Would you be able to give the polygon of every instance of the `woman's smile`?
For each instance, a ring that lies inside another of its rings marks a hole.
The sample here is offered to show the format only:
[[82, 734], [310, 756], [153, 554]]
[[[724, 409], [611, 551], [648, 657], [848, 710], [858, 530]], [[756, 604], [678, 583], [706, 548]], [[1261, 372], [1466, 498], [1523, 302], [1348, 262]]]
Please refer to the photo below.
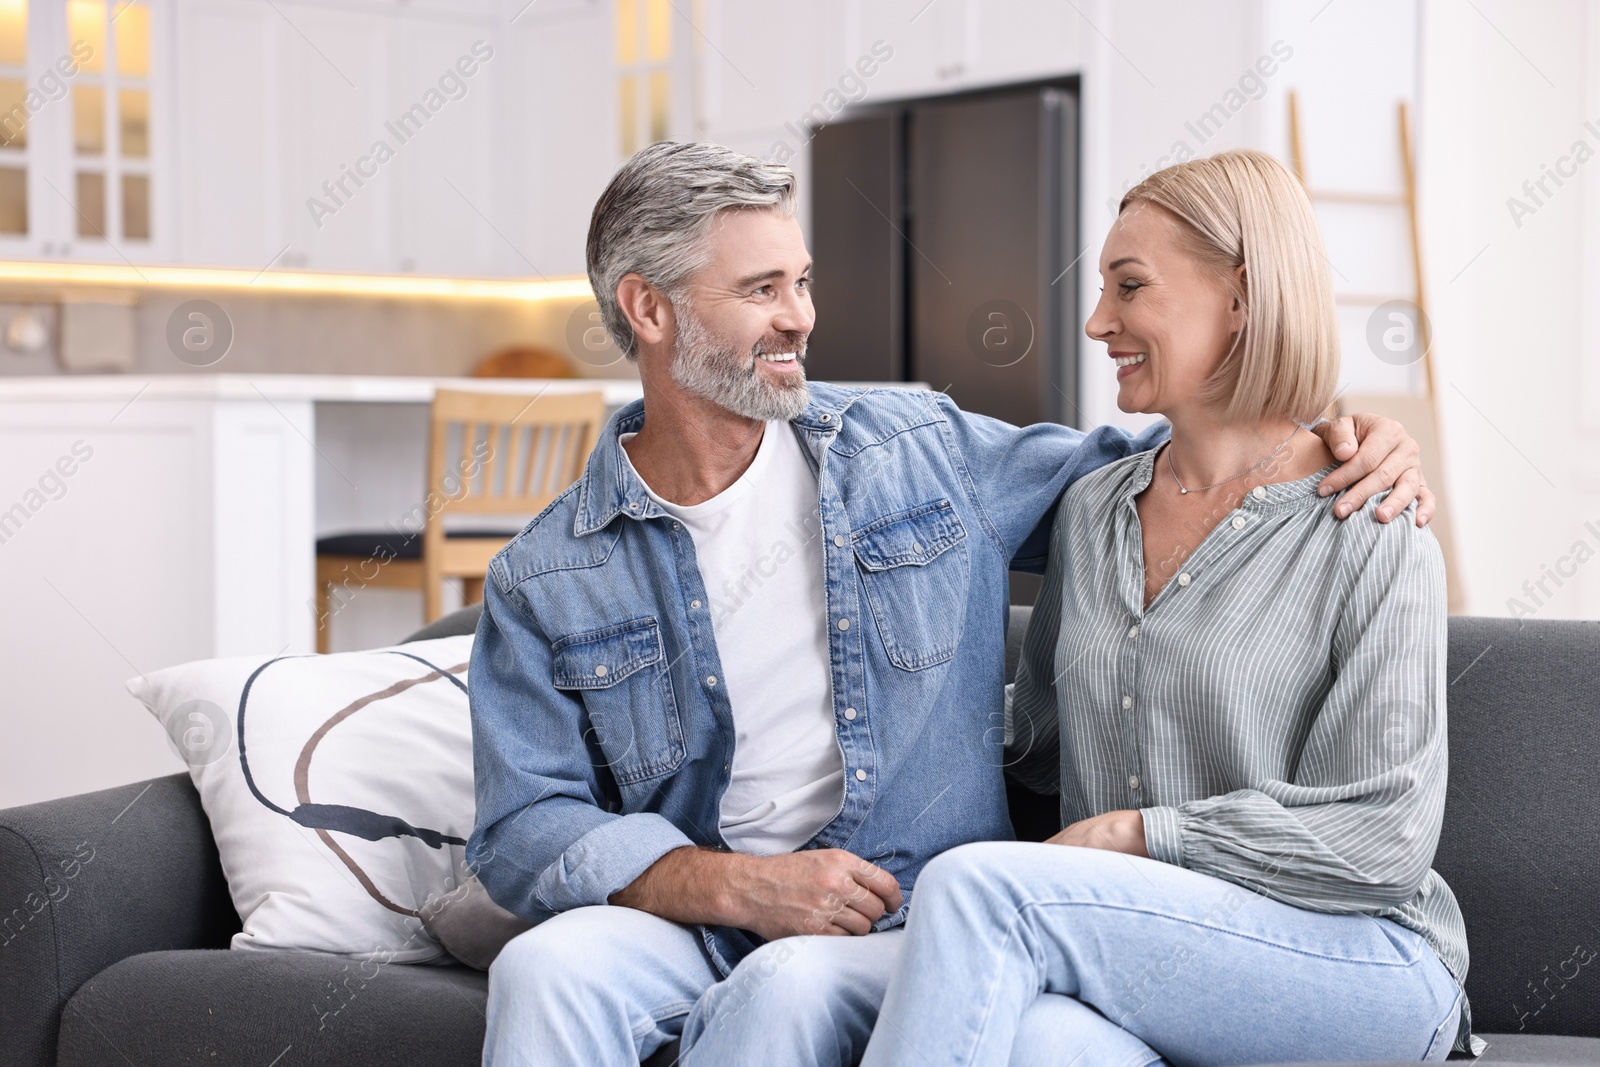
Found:
[[1142, 365], [1147, 361], [1147, 353], [1126, 351], [1112, 351], [1108, 353], [1115, 362], [1117, 367], [1116, 377], [1120, 381], [1137, 372]]

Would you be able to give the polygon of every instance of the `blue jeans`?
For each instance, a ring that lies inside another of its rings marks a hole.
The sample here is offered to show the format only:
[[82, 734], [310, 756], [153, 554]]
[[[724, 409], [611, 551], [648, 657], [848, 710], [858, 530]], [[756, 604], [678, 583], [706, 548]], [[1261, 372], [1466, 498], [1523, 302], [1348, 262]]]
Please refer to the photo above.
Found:
[[843, 1067], [855, 1063], [864, 1049], [905, 934], [903, 927], [861, 936], [799, 936], [769, 942], [748, 955], [724, 981], [712, 965], [699, 930], [626, 907], [592, 906], [567, 911], [521, 934], [506, 945], [490, 967], [484, 1067], [634, 1067], [668, 1041], [682, 1035], [680, 1067], [730, 1067], [759, 1064], [765, 1067]]
[[1227, 882], [1163, 862], [1103, 850], [1044, 844], [997, 842], [964, 845], [933, 859], [919, 879], [905, 942], [862, 1067], [966, 1065], [1080, 1067], [1143, 1067], [1148, 1064], [1214, 1065], [1309, 1060], [1444, 1060], [1456, 1036], [1461, 991], [1426, 940], [1393, 922], [1365, 915], [1316, 913], [1274, 901]]

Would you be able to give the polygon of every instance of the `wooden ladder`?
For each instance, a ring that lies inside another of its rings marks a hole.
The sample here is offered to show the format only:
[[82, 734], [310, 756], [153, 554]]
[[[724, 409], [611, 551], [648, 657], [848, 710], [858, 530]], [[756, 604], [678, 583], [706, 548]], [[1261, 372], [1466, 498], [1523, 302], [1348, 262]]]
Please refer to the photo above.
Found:
[[1335, 292], [1337, 305], [1377, 308], [1391, 301], [1408, 300], [1419, 312], [1412, 323], [1420, 347], [1424, 395], [1375, 393], [1352, 395], [1341, 392], [1335, 401], [1337, 413], [1370, 412], [1399, 420], [1420, 444], [1423, 468], [1439, 503], [1429, 527], [1441, 546], [1446, 569], [1450, 613], [1465, 612], [1465, 591], [1456, 558], [1450, 505], [1445, 488], [1438, 387], [1424, 274], [1418, 215], [1416, 173], [1409, 109], [1405, 101], [1398, 103], [1398, 131], [1403, 190], [1392, 194], [1317, 189], [1308, 179], [1298, 93], [1291, 89], [1288, 94], [1288, 115], [1292, 166], [1312, 202], [1336, 203], [1404, 210], [1411, 250], [1413, 289], [1412, 293]]

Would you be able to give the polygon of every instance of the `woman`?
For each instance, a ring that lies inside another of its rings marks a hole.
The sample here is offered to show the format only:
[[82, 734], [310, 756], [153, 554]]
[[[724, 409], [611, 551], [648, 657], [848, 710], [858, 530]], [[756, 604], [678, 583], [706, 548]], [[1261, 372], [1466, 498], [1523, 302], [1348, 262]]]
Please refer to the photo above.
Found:
[[1163, 414], [1173, 425], [1169, 444], [1110, 465], [1076, 482], [1059, 504], [1046, 579], [1026, 639], [1012, 705], [1017, 776], [1040, 791], [1060, 791], [1064, 829], [1045, 844], [981, 842], [938, 856], [917, 880], [907, 939], [863, 1065], [1232, 1064], [1301, 1060], [1442, 1059], [1469, 1039], [1465, 930], [1453, 894], [1430, 868], [1440, 830], [1446, 780], [1445, 692], [1446, 596], [1441, 553], [1431, 533], [1409, 522], [1339, 521], [1316, 487], [1336, 462], [1307, 426], [1330, 402], [1339, 366], [1334, 301], [1316, 221], [1300, 184], [1269, 155], [1239, 150], [1161, 170], [1126, 195], [1101, 256], [1102, 296], [1086, 328], [1116, 362], [1120, 409]]

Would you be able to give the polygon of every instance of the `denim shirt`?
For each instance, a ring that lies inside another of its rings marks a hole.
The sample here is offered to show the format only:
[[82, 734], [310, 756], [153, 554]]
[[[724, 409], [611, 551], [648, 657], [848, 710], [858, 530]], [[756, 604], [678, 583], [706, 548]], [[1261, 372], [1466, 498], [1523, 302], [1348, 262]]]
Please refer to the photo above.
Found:
[[[1139, 436], [1106, 426], [1088, 434], [1052, 423], [1022, 428], [960, 410], [944, 393], [894, 389], [860, 390], [813, 382], [810, 405], [790, 424], [818, 478], [818, 510], [798, 537], [821, 537], [833, 712], [846, 778], [839, 812], [802, 847], [845, 849], [887, 870], [901, 885], [906, 904], [874, 925], [881, 930], [903, 922], [914, 878], [933, 855], [962, 843], [1012, 838], [1002, 774], [1004, 642], [1010, 569], [1043, 571], [1055, 501], [1076, 477], [1164, 440], [1164, 422]], [[735, 733], [707, 597], [690, 534], [653, 502], [621, 450], [617, 435], [640, 430], [646, 417], [642, 400], [623, 407], [605, 424], [582, 477], [492, 559], [470, 665], [476, 820], [465, 855], [493, 900], [532, 924], [577, 907], [604, 904], [665, 854], [682, 846], [727, 847], [719, 831], [719, 803], [729, 781]], [[703, 927], [712, 962], [725, 974], [761, 941], [755, 934], [726, 927]]]

